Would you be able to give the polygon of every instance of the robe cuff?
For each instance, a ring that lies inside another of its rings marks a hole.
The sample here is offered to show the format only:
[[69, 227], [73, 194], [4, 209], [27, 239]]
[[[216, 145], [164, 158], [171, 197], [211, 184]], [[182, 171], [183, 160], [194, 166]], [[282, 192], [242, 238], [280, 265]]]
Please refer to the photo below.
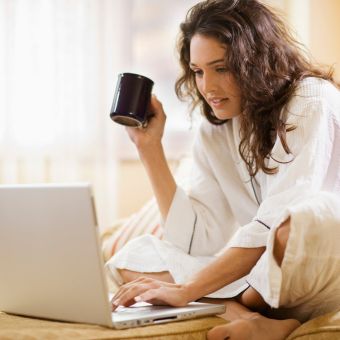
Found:
[[166, 219], [163, 225], [164, 235], [164, 239], [171, 243], [188, 254], [190, 251], [195, 225], [197, 218], [196, 214], [193, 209], [191, 202], [184, 190], [179, 187], [177, 187], [174, 197], [172, 202]]

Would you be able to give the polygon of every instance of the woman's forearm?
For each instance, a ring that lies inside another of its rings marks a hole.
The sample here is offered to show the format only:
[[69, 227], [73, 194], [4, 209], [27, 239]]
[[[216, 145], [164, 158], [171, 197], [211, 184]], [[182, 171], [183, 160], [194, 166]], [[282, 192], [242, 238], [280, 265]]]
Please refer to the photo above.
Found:
[[229, 248], [220, 256], [209, 265], [198, 273], [182, 286], [186, 292], [189, 301], [194, 301], [213, 292], [214, 292], [228, 284], [248, 274], [254, 266], [265, 250], [265, 246], [260, 248]]
[[155, 145], [149, 146], [139, 151], [139, 155], [147, 173], [153, 189], [154, 194], [156, 198], [163, 220], [165, 220], [167, 216], [170, 207], [176, 191], [176, 183], [167, 163], [161, 143]]
[[130, 138], [137, 148], [140, 158], [145, 168], [153, 189], [163, 220], [165, 220], [167, 216], [170, 207], [176, 191], [176, 184], [170, 170], [164, 154], [162, 143], [162, 139], [166, 120], [166, 116], [160, 101], [153, 94], [150, 104], [150, 110], [153, 114], [146, 128], [140, 129], [129, 127], [126, 128]]

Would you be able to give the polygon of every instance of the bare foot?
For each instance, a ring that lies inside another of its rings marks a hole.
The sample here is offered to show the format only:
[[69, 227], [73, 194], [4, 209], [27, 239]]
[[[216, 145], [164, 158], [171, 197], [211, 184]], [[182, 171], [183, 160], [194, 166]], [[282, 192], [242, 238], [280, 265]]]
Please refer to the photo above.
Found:
[[300, 326], [300, 322], [294, 319], [281, 320], [269, 319], [257, 313], [253, 313], [252, 317], [248, 319], [241, 319], [235, 320], [225, 325], [218, 326], [209, 331], [207, 337], [208, 340], [226, 340], [224, 339], [233, 340], [283, 340], [298, 327]]

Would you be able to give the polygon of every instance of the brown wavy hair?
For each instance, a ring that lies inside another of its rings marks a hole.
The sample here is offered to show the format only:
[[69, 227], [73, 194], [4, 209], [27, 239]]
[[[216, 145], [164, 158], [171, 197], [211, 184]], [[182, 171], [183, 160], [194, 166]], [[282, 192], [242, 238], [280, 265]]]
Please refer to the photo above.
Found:
[[226, 46], [226, 65], [234, 77], [241, 91], [242, 112], [240, 129], [241, 141], [239, 147], [240, 154], [247, 166], [250, 175], [254, 176], [260, 169], [269, 175], [278, 172], [278, 167], [271, 168], [266, 165], [266, 159], [270, 158], [275, 139], [279, 137], [286, 153], [291, 153], [286, 141], [286, 133], [295, 128], [287, 125], [280, 118], [280, 112], [293, 95], [300, 80], [311, 76], [329, 80], [333, 82], [332, 70], [326, 71], [314, 66], [305, 55], [301, 45], [294, 39], [282, 20], [273, 10], [256, 0], [208, 0], [199, 3], [190, 9], [185, 20], [180, 26], [180, 33], [178, 41], [179, 56], [182, 73], [176, 82], [175, 89], [178, 98], [183, 100], [189, 97], [192, 101], [192, 109], [199, 105], [205, 117], [213, 124], [224, 124], [228, 120], [220, 120], [214, 116], [211, 109], [199, 92], [196, 86], [194, 73], [190, 69], [190, 42], [193, 36], [197, 34], [213, 37]]

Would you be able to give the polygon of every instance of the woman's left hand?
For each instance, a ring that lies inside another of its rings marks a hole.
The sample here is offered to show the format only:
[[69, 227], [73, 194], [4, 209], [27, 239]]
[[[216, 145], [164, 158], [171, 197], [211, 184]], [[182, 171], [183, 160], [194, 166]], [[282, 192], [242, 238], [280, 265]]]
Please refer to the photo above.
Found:
[[142, 301], [157, 305], [186, 306], [190, 301], [188, 295], [189, 295], [184, 285], [169, 283], [145, 277], [141, 277], [120, 287], [118, 291], [112, 299], [112, 308], [113, 312], [118, 306], [129, 306], [137, 302]]

